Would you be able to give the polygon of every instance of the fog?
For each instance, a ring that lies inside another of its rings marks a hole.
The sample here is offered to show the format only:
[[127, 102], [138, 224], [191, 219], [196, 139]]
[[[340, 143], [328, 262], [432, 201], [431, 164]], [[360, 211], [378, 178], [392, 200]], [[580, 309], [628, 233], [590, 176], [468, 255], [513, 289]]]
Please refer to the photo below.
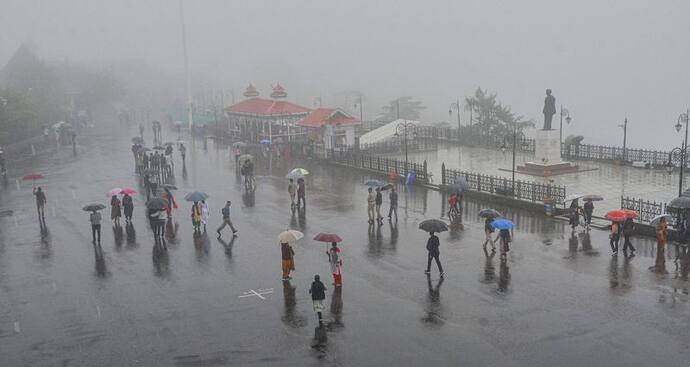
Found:
[[[618, 1], [584, 0], [568, 2], [533, 0], [527, 2], [471, 1], [271, 1], [183, 0], [188, 40], [193, 89], [222, 88], [233, 91], [237, 99], [250, 81], [267, 97], [271, 85], [279, 82], [287, 89], [289, 99], [310, 107], [319, 95], [324, 105], [351, 105], [351, 91], [364, 94], [364, 114], [367, 119], [375, 118], [385, 102], [406, 94], [422, 100], [427, 107], [423, 120], [456, 122], [448, 113], [449, 104], [472, 93], [477, 87], [488, 88], [517, 113], [534, 119], [540, 127], [544, 89], [551, 88], [558, 101], [570, 110], [573, 120], [563, 133], [586, 135], [585, 143], [622, 145], [622, 131], [617, 126], [626, 116], [629, 120], [629, 146], [670, 149], [682, 140], [673, 128], [678, 115], [690, 106], [690, 21], [690, 1]], [[185, 94], [179, 4], [173, 0], [66, 1], [0, 0], [0, 65], [4, 65], [22, 42], [31, 42], [45, 59], [93, 64], [103, 68], [123, 60], [140, 60], [177, 82], [180, 97]]]

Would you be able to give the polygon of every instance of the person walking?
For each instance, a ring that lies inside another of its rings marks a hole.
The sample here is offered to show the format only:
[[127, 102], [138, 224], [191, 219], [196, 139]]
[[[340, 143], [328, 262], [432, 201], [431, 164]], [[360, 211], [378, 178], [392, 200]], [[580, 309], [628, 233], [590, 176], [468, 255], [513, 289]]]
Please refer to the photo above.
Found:
[[390, 205], [388, 217], [390, 221], [392, 218], [392, 214], [395, 213], [395, 220], [397, 221], [398, 217], [397, 213], [398, 201], [398, 194], [395, 187], [391, 187], [391, 191], [389, 194], [389, 201]]
[[291, 208], [295, 208], [295, 197], [297, 192], [297, 188], [292, 178], [290, 178], [289, 181], [287, 189], [291, 202]]
[[589, 230], [591, 226], [591, 222], [594, 208], [593, 201], [591, 200], [586, 200], [584, 206], [583, 205], [584, 213], [584, 218], [586, 226], [586, 229]]
[[198, 202], [194, 202], [192, 205], [191, 210], [191, 217], [194, 230], [195, 233], [200, 233], [201, 217], [201, 209]]
[[221, 225], [217, 230], [218, 236], [220, 239], [221, 235], [221, 230], [226, 226], [230, 226], [234, 237], [238, 231], [233, 225], [233, 224], [230, 218], [230, 211], [231, 201], [227, 201], [225, 206], [223, 207], [221, 211], [223, 219], [223, 223]]
[[102, 217], [100, 213], [94, 210], [90, 213], [89, 220], [91, 224], [92, 232], [92, 240], [94, 244], [101, 242], [101, 221]]
[[668, 238], [668, 227], [667, 222], [665, 217], [662, 217], [659, 222], [657, 226], [656, 231], [657, 244], [658, 248], [664, 248], [666, 245]]
[[306, 200], [305, 198], [306, 190], [304, 178], [299, 178], [297, 181], [297, 207], [304, 206], [302, 207], [306, 208]]
[[206, 228], [210, 214], [209, 208], [205, 200], [202, 200], [200, 204], [201, 212], [201, 222], [203, 226], [203, 230], [205, 234], [206, 232]]
[[111, 198], [111, 218], [113, 222], [113, 223], [116, 227], [120, 226], [121, 208], [121, 203], [117, 196], [113, 195]]
[[488, 217], [485, 220], [484, 228], [485, 234], [485, 241], [483, 245], [484, 250], [486, 251], [486, 247], [490, 242], [492, 249], [492, 251], [495, 251], [495, 239], [492, 239], [492, 234], [493, 234], [495, 230], [493, 226], [493, 224], [494, 218]]
[[579, 213], [580, 209], [578, 205], [578, 201], [577, 200], [573, 200], [570, 206], [569, 211], [569, 224], [571, 225], [572, 231], [574, 233], [575, 229], [579, 224]]
[[382, 196], [380, 187], [377, 187], [375, 191], [376, 191], [375, 204], [377, 219], [380, 223], [383, 219], [383, 215], [382, 217], [380, 210], [382, 205]]
[[630, 257], [634, 256], [636, 251], [630, 240], [630, 236], [633, 234], [634, 228], [634, 223], [632, 218], [627, 218], [623, 224], [623, 229], [624, 243], [623, 252], [627, 254], [628, 247], [631, 251]]
[[185, 165], [186, 157], [186, 146], [185, 148], [184, 144], [180, 143], [180, 145], [179, 149], [183, 163], [183, 167]]
[[330, 266], [334, 281], [333, 285], [338, 287], [342, 286], [342, 260], [340, 256], [341, 251], [336, 242], [332, 242], [331, 247], [327, 252], [328, 257]]
[[500, 229], [499, 232], [498, 237], [500, 241], [500, 253], [502, 258], [505, 258], [510, 250], [509, 245], [512, 241], [512, 238], [510, 230], [506, 229]]
[[174, 167], [173, 156], [173, 149], [172, 145], [167, 145], [165, 151], [166, 160], [171, 167]]
[[610, 240], [610, 246], [612, 250], [612, 256], [617, 256], [618, 252], [620, 236], [620, 224], [617, 222], [613, 222], [611, 226], [611, 232], [609, 236]]
[[368, 190], [367, 202], [368, 206], [368, 214], [369, 222], [370, 224], [374, 223], [375, 219], [375, 210], [376, 196], [371, 187], [369, 187]]
[[131, 223], [132, 213], [133, 215], [133, 201], [131, 196], [125, 193], [122, 199], [122, 203], [124, 210], [125, 219], [127, 223]]
[[319, 323], [319, 327], [323, 326], [322, 313], [325, 309], [324, 303], [326, 287], [320, 280], [320, 276], [318, 274], [314, 276], [314, 280], [311, 285], [309, 292], [311, 295], [314, 310], [317, 314]]
[[172, 218], [172, 210], [178, 208], [178, 206], [172, 193], [168, 187], [164, 188], [163, 197], [168, 203], [167, 207], [165, 209], [168, 218]]
[[445, 276], [444, 275], [443, 269], [439, 259], [440, 253], [440, 243], [438, 237], [433, 233], [435, 232], [430, 232], [430, 236], [426, 244], [426, 248], [428, 252], [428, 258], [427, 267], [425, 273], [430, 275], [432, 260], [435, 260], [441, 277]]
[[290, 273], [295, 270], [294, 259], [294, 251], [290, 244], [284, 241], [281, 245], [282, 272], [282, 280], [291, 280]]
[[165, 232], [165, 225], [167, 216], [164, 210], [157, 210], [155, 213], [154, 223], [155, 229], [155, 233], [158, 238], [158, 241], [163, 244], [164, 247], [166, 247], [164, 238]]
[[33, 195], [34, 193], [36, 203], [39, 220], [39, 221], [43, 220], [45, 223], [45, 217], [44, 210], [47, 199], [45, 193], [42, 189], [41, 187], [38, 187], [33, 189]]

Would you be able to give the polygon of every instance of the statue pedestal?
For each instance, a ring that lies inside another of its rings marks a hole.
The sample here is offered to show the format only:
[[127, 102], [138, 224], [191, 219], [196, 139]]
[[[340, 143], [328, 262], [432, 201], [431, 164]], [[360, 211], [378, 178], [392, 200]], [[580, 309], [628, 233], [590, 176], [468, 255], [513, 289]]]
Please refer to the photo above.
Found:
[[558, 130], [538, 130], [535, 139], [535, 160], [532, 162], [528, 162], [523, 166], [518, 166], [516, 172], [524, 174], [545, 177], [575, 172], [578, 172], [578, 166], [572, 164], [561, 159], [560, 139]]

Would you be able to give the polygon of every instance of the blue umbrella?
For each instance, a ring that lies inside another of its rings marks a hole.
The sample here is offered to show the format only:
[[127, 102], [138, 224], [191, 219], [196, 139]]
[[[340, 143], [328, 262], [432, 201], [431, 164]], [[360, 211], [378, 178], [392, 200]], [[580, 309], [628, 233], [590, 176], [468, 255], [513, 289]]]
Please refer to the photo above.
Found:
[[210, 196], [204, 192], [195, 191], [190, 193], [185, 196], [185, 200], [187, 201], [194, 202], [198, 202], [204, 200], [205, 200]]
[[513, 222], [507, 219], [497, 219], [492, 222], [492, 226], [496, 229], [503, 230], [513, 229]]
[[371, 179], [369, 180], [367, 180], [364, 184], [365, 186], [374, 187], [380, 187], [385, 185], [387, 184], [379, 180]]
[[263, 139], [258, 142], [261, 144], [271, 144], [271, 140], [267, 139]]

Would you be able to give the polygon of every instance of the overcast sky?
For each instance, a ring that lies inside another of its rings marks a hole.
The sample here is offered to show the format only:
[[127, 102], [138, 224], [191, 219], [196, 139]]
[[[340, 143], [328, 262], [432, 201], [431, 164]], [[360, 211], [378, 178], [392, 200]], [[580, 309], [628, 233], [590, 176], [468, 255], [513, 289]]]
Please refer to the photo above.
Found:
[[[421, 99], [428, 108], [422, 117], [430, 121], [450, 120], [447, 107], [457, 98], [471, 94], [476, 87], [488, 88], [516, 112], [540, 122], [545, 87], [553, 90], [557, 100], [570, 110], [574, 122], [563, 132], [586, 135], [586, 142], [622, 145], [622, 133], [617, 126], [627, 116], [629, 120], [629, 145], [668, 149], [682, 141], [673, 128], [678, 115], [690, 106], [690, 1], [600, 0], [557, 1], [553, 0], [497, 1], [486, 0], [406, 1], [340, 0], [282, 1], [183, 0], [187, 29], [194, 88], [209, 86], [233, 90], [238, 97], [250, 81], [266, 96], [270, 91], [270, 85], [279, 82], [286, 88], [290, 99], [311, 107], [315, 96], [322, 96], [324, 105], [342, 103], [346, 91], [361, 91], [365, 96], [365, 117], [374, 118], [384, 102], [405, 94]], [[54, 59], [106, 64], [113, 59], [140, 59], [173, 75], [182, 75], [183, 67], [179, 6], [177, 0], [0, 0], [0, 64], [4, 64], [21, 42], [31, 40], [43, 56]]]

